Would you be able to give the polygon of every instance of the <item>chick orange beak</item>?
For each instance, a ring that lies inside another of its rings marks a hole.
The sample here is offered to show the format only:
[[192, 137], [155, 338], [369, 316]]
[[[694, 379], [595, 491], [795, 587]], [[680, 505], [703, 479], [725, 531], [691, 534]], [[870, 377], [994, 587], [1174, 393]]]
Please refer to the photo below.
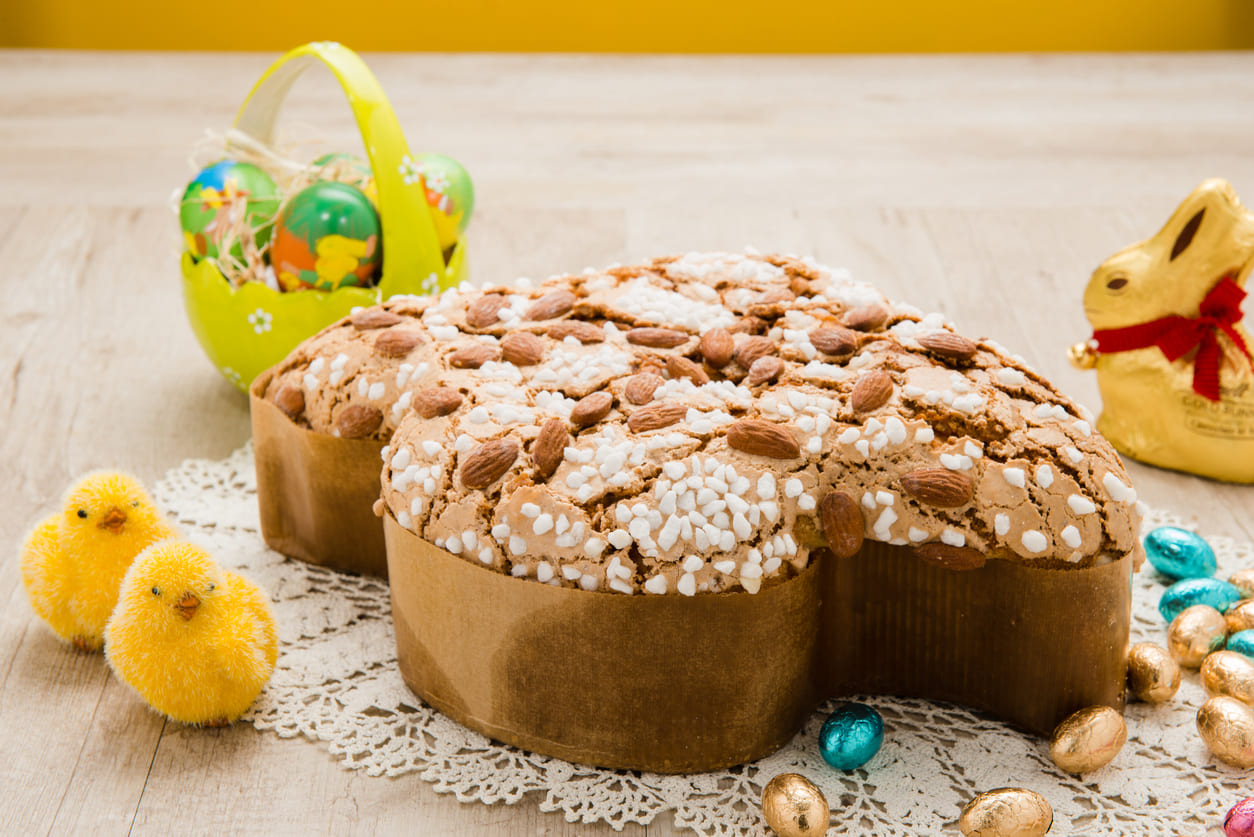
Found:
[[104, 529], [116, 535], [121, 533], [127, 518], [127, 514], [119, 508], [115, 506], [109, 509], [105, 516], [98, 525], [98, 528]]
[[191, 593], [184, 593], [182, 597], [173, 607], [178, 614], [185, 620], [190, 620], [195, 614], [201, 603], [199, 598]]

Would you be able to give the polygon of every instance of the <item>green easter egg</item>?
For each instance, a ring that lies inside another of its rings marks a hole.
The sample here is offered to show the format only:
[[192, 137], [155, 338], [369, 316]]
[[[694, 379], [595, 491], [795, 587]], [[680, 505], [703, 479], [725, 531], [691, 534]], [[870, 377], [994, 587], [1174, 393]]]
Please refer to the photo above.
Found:
[[381, 228], [378, 214], [365, 194], [353, 186], [336, 182], [316, 182], [297, 193], [286, 203], [275, 224], [275, 239], [271, 251], [271, 262], [279, 282], [287, 290], [313, 289], [332, 290], [345, 286], [369, 286], [381, 263]]
[[[188, 251], [198, 258], [217, 258], [225, 236], [231, 235], [236, 222], [242, 217], [253, 231], [254, 239], [259, 247], [270, 239], [272, 222], [279, 205], [276, 184], [266, 172], [253, 164], [224, 159], [205, 168], [191, 181], [184, 193], [180, 207], [180, 221]], [[231, 246], [230, 255], [237, 260], [244, 259], [237, 239]]]
[[415, 162], [425, 184], [427, 202], [436, 212], [434, 217], [441, 246], [449, 248], [466, 229], [474, 210], [474, 188], [470, 177], [462, 165], [451, 157], [434, 153], [417, 154]]

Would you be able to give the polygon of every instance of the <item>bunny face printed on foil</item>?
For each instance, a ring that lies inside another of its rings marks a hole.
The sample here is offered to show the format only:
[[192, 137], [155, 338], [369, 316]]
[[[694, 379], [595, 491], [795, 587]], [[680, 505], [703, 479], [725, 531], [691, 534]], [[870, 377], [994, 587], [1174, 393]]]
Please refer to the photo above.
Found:
[[1104, 408], [1097, 427], [1122, 453], [1151, 464], [1233, 482], [1254, 482], [1254, 377], [1249, 356], [1250, 336], [1241, 322], [1244, 286], [1254, 264], [1254, 214], [1242, 205], [1228, 182], [1212, 178], [1197, 188], [1153, 237], [1115, 253], [1094, 272], [1084, 293], [1084, 309], [1094, 332], [1092, 340], [1072, 356], [1082, 367], [1096, 367]]

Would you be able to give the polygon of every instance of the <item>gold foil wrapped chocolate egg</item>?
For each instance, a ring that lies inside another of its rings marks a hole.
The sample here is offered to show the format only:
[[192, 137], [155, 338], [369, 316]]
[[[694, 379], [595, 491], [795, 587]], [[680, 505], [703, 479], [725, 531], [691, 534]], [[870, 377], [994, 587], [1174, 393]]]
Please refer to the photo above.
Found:
[[1053, 822], [1052, 806], [1039, 794], [1028, 789], [1007, 787], [995, 789], [978, 795], [964, 807], [958, 821], [959, 828], [964, 837], [1041, 837], [1049, 831]]
[[1249, 568], [1235, 571], [1227, 581], [1237, 587], [1243, 597], [1250, 598], [1254, 598], [1254, 568]]
[[785, 773], [773, 777], [763, 790], [762, 805], [763, 815], [769, 827], [780, 837], [819, 837], [827, 832], [831, 811], [824, 796], [817, 786], [803, 776], [793, 773]]
[[1090, 772], [1108, 764], [1119, 752], [1127, 740], [1127, 729], [1121, 714], [1110, 706], [1098, 705], [1081, 709], [1064, 719], [1053, 732], [1049, 746], [1050, 757], [1058, 767], [1068, 773], [1079, 774]]
[[1226, 650], [1213, 653], [1204, 660], [1200, 670], [1203, 687], [1209, 696], [1224, 695], [1235, 698], [1254, 707], [1254, 663], [1244, 656], [1235, 652]]
[[1221, 695], [1210, 698], [1199, 710], [1196, 721], [1198, 731], [1209, 750], [1218, 760], [1240, 768], [1254, 767], [1254, 709], [1233, 697]]
[[[1254, 598], [1246, 598], [1229, 608], [1225, 613], [1225, 619], [1228, 633], [1236, 633], [1243, 630], [1254, 629]], [[1243, 590], [1242, 595], [1246, 595]]]
[[1207, 655], [1221, 647], [1226, 636], [1227, 626], [1223, 614], [1208, 605], [1193, 605], [1180, 612], [1170, 624], [1168, 632], [1168, 647], [1172, 657], [1182, 666], [1188, 668], [1198, 668]]
[[1169, 700], [1177, 693], [1181, 680], [1180, 668], [1167, 650], [1153, 643], [1140, 643], [1130, 647], [1128, 655], [1128, 688], [1138, 700], [1149, 703], [1160, 703]]

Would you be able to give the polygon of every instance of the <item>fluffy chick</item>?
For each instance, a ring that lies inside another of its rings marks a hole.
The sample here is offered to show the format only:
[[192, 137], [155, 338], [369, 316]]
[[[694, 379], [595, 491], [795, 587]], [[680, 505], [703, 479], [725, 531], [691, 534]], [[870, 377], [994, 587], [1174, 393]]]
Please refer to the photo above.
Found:
[[245, 578], [221, 569], [206, 551], [187, 542], [169, 541], [150, 546], [132, 565], [123, 582], [119, 603], [105, 630], [106, 657], [117, 676], [160, 713], [186, 724], [221, 726], [236, 720], [249, 708], [270, 676], [277, 658], [277, 640], [274, 620], [264, 593]]
[[62, 510], [39, 523], [25, 541], [21, 553], [21, 575], [34, 611], [61, 637], [83, 650], [95, 651], [101, 649], [104, 627], [117, 601], [120, 583], [135, 557], [153, 543], [176, 536], [176, 531], [164, 520], [138, 480], [124, 473], [98, 472], [83, 477], [68, 492]]

